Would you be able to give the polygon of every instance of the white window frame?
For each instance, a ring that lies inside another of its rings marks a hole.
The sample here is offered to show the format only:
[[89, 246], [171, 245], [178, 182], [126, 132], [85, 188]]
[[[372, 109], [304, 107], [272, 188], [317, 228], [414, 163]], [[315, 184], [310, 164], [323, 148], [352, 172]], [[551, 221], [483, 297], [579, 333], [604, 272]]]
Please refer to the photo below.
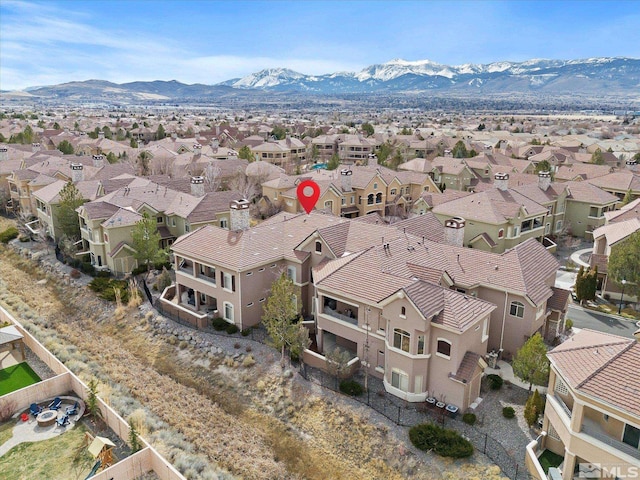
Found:
[[[515, 300], [510, 303], [509, 310], [509, 315], [513, 317], [519, 318], [523, 318], [524, 316], [525, 310], [525, 306], [522, 302], [516, 301]], [[515, 313], [512, 313], [512, 311], [515, 306]], [[521, 311], [520, 315], [518, 312]]]
[[[438, 337], [436, 343], [436, 356], [438, 356], [442, 358], [449, 359], [451, 358], [452, 345], [451, 341], [445, 338]], [[439, 346], [440, 342], [447, 343], [449, 346], [449, 355], [443, 353], [439, 351]]]
[[[234, 323], [234, 307], [232, 303], [224, 301], [223, 306], [223, 318], [227, 321], [233, 323]], [[228, 313], [228, 309], [230, 309], [231, 314], [229, 319]]]
[[[408, 353], [410, 353], [411, 334], [405, 330], [398, 328], [393, 328], [393, 345], [395, 349]], [[399, 339], [399, 343], [400, 347], [396, 346], [396, 334]]]
[[232, 288], [233, 284], [232, 273], [223, 272], [223, 284], [222, 286], [224, 290], [231, 292], [234, 290]]
[[393, 368], [391, 374], [391, 383], [392, 387], [396, 388], [404, 392], [409, 392], [409, 377], [407, 373], [397, 368]]

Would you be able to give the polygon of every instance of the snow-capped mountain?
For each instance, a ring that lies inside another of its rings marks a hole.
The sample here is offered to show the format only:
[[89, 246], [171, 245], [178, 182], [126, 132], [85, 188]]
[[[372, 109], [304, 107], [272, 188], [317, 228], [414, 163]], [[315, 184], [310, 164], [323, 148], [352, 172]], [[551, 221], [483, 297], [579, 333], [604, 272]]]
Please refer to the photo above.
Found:
[[370, 93], [379, 91], [398, 92], [402, 91], [447, 90], [461, 91], [471, 89], [487, 93], [539, 91], [549, 93], [632, 93], [640, 87], [640, 59], [606, 57], [564, 61], [560, 60], [534, 59], [522, 62], [501, 61], [488, 64], [467, 64], [452, 66], [441, 64], [428, 60], [411, 61], [395, 59], [383, 64], [372, 65], [358, 72], [343, 72], [321, 75], [309, 76], [286, 69], [274, 69], [264, 70], [240, 79], [234, 79], [222, 84], [237, 88], [285, 91], [303, 91], [329, 94], [350, 93]]

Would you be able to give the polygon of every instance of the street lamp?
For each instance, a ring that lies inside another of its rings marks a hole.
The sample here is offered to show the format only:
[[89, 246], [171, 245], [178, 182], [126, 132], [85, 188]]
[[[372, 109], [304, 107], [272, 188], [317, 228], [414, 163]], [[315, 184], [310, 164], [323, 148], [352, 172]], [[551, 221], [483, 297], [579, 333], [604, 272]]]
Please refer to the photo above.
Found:
[[622, 304], [623, 304], [624, 289], [627, 282], [624, 278], [623, 280], [621, 280], [622, 285], [622, 289], [620, 303], [618, 311], [618, 315], [622, 314], [621, 313]]

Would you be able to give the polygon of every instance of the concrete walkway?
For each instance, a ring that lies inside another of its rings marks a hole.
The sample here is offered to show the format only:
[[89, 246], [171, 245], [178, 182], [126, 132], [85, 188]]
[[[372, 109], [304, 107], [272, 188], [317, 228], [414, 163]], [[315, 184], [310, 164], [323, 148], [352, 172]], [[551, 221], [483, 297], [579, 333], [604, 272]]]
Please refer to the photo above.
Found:
[[[17, 422], [12, 431], [12, 437], [0, 446], [0, 457], [17, 445], [24, 442], [37, 442], [53, 438], [64, 433], [75, 426], [76, 422], [81, 418], [84, 412], [85, 406], [82, 400], [72, 397], [60, 397], [62, 401], [61, 407], [58, 411], [58, 418], [64, 416], [67, 407], [72, 407], [77, 400], [79, 405], [77, 414], [69, 417], [70, 423], [65, 427], [61, 427], [55, 424], [45, 427], [39, 426], [37, 420], [31, 414], [26, 422], [22, 421], [19, 413]], [[47, 402], [42, 402], [42, 405], [47, 405]]]
[[[485, 368], [485, 374], [495, 374], [499, 376], [506, 381], [508, 380], [511, 384], [516, 385], [526, 390], [530, 389], [529, 388], [529, 384], [524, 383], [514, 375], [512, 365], [500, 359], [497, 363], [497, 369], [488, 368], [490, 367]], [[547, 387], [533, 385], [532, 391], [536, 389], [538, 390], [540, 394], [546, 394], [547, 390]]]
[[580, 259], [580, 256], [587, 253], [592, 253], [594, 249], [590, 248], [579, 250], [577, 251], [572, 253], [570, 257], [571, 260], [574, 264], [578, 265], [586, 267], [584, 268], [589, 268], [590, 266], [589, 264]]

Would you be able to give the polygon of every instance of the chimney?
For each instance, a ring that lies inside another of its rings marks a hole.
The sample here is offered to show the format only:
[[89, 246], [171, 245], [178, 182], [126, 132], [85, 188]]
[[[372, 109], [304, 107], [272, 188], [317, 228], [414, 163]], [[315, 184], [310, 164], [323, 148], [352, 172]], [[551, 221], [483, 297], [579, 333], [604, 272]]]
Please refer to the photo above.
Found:
[[104, 131], [100, 130], [98, 133], [98, 139], [104, 139], [105, 137], [105, 135]]
[[1, 147], [0, 150], [0, 161], [6, 161], [8, 158], [8, 149], [5, 147]]
[[509, 175], [510, 174], [506, 173], [499, 172], [494, 175], [494, 186], [498, 189], [502, 191], [504, 191], [508, 190], [508, 185]]
[[41, 146], [40, 143], [32, 143], [32, 153], [36, 153], [40, 151], [41, 150]]
[[102, 168], [104, 165], [104, 159], [105, 159], [104, 155], [98, 154], [99, 155], [94, 155], [92, 156], [93, 162], [93, 166], [97, 168]]
[[445, 227], [444, 231], [445, 239], [445, 243], [449, 245], [454, 246], [462, 247], [464, 239], [465, 219], [458, 217], [454, 217], [445, 221]]
[[193, 148], [194, 156], [198, 156], [201, 155], [202, 149], [202, 145], [198, 143], [197, 143], [193, 145]]
[[372, 166], [377, 167], [378, 165], [378, 160], [376, 155], [372, 153], [371, 152], [368, 156], [368, 166]]
[[342, 169], [341, 172], [341, 183], [342, 191], [345, 192], [351, 192], [352, 190], [352, 171], [348, 169]]
[[227, 158], [227, 160], [237, 160], [237, 152], [233, 150], [229, 150]]
[[79, 182], [84, 180], [84, 177], [83, 164], [79, 163], [71, 163], [70, 167], [72, 172], [72, 182], [75, 183]]
[[444, 152], [444, 157], [453, 157], [452, 150], [448, 149], [445, 149]]
[[178, 138], [177, 133], [178, 132], [172, 132], [171, 134], [171, 138], [174, 140], [176, 140]]
[[204, 176], [192, 176], [191, 179], [191, 195], [198, 197], [203, 197], [205, 192], [204, 191]]
[[219, 146], [219, 141], [217, 138], [213, 138], [210, 144], [212, 149], [214, 153], [217, 153]]
[[550, 187], [551, 181], [551, 176], [550, 172], [546, 171], [541, 171], [538, 175], [538, 185], [541, 190], [545, 191]]
[[243, 231], [248, 229], [250, 217], [249, 210], [249, 201], [245, 199], [230, 201], [230, 231]]
[[627, 160], [626, 163], [627, 170], [628, 169], [633, 172], [637, 172], [637, 162], [634, 160]]

